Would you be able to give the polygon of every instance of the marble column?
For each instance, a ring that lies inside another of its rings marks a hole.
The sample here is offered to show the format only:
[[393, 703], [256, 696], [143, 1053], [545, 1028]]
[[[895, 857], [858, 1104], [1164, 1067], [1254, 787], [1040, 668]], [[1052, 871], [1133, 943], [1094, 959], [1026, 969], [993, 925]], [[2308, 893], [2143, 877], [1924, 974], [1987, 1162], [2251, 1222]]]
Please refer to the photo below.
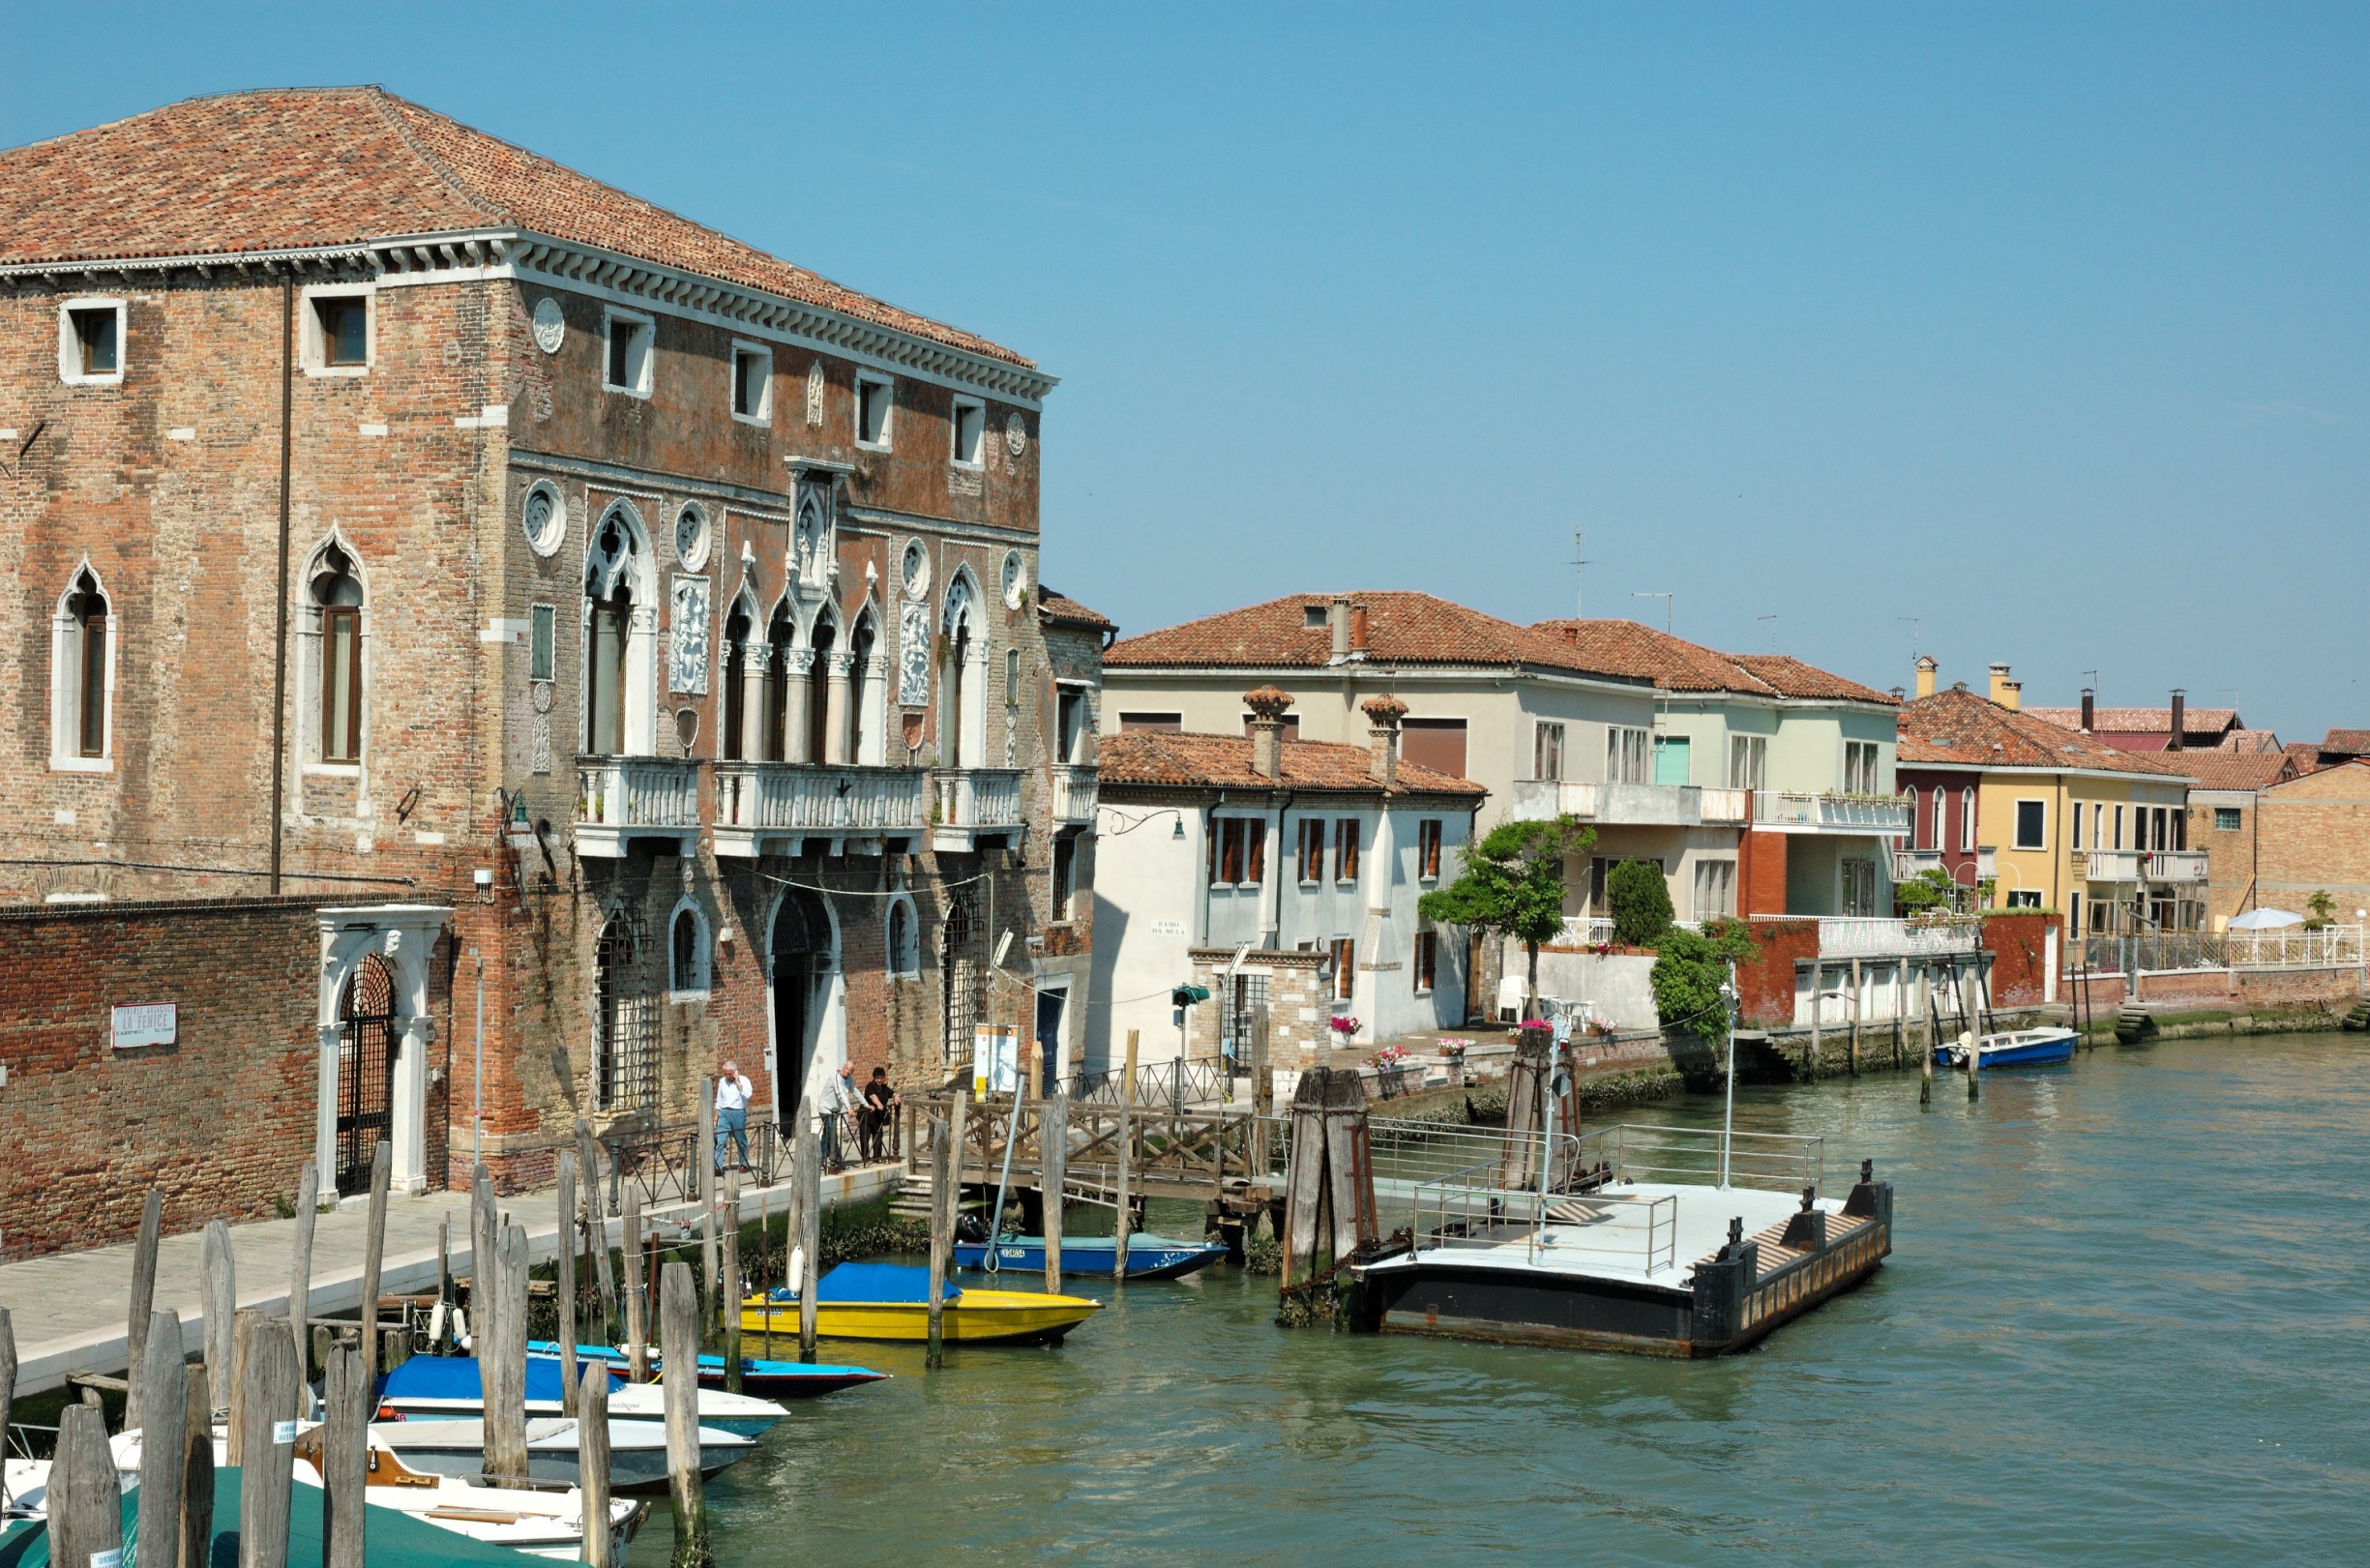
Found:
[[766, 752], [765, 714], [765, 676], [770, 649], [765, 642], [753, 638], [741, 646], [742, 668], [741, 687], [740, 755], [745, 760], [764, 760]]
[[821, 761], [831, 765], [842, 765], [849, 760], [848, 728], [848, 707], [850, 656], [836, 649], [825, 653], [827, 689], [824, 721], [825, 751]]
[[784, 761], [806, 763], [815, 760], [810, 754], [810, 679], [814, 655], [808, 648], [787, 650], [783, 677], [785, 688]]

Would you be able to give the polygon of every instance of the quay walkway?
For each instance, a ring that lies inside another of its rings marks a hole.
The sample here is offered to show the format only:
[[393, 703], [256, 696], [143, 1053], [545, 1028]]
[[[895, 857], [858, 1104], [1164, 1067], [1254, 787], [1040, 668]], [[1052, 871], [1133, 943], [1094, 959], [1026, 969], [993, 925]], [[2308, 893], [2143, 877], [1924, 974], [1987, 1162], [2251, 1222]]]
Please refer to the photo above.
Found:
[[[115, 1374], [125, 1371], [133, 1245], [130, 1241], [0, 1265], [0, 1306], [8, 1309], [20, 1361], [15, 1390], [20, 1396], [61, 1387], [70, 1371]], [[383, 1296], [434, 1290], [439, 1225], [451, 1222], [450, 1266], [457, 1275], [472, 1271], [467, 1192], [442, 1192], [389, 1199], [381, 1277]], [[359, 1310], [367, 1226], [365, 1201], [349, 1198], [339, 1209], [316, 1216], [308, 1316], [326, 1317]], [[289, 1290], [294, 1219], [231, 1224], [238, 1307], [284, 1314]], [[200, 1230], [163, 1237], [159, 1249], [155, 1308], [179, 1312], [185, 1351], [202, 1351], [204, 1333], [200, 1266]], [[530, 1260], [542, 1263], [558, 1256], [555, 1186], [497, 1198], [497, 1209], [527, 1231]], [[821, 1177], [823, 1206], [840, 1207], [895, 1188], [904, 1172], [901, 1161], [858, 1167]], [[647, 1220], [664, 1241], [698, 1235], [696, 1202], [661, 1204], [647, 1211]], [[791, 1187], [745, 1188], [740, 1200], [743, 1221], [787, 1210]], [[608, 1245], [622, 1245], [622, 1221], [607, 1221]]]

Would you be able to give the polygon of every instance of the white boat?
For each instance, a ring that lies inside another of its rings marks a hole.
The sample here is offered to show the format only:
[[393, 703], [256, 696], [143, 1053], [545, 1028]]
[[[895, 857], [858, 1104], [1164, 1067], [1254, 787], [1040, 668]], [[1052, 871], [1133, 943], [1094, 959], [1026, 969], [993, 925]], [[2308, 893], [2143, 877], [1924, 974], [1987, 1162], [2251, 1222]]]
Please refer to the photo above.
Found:
[[[2071, 1060], [2076, 1040], [2075, 1030], [2061, 1026], [2048, 1026], [1984, 1034], [1976, 1045], [1978, 1071], [2008, 1067], [2066, 1064]], [[1963, 1069], [1967, 1061], [1968, 1036], [1962, 1035], [1958, 1041], [1938, 1046], [1935, 1058], [1940, 1066]]]
[[[483, 1474], [485, 1433], [482, 1419], [425, 1419], [373, 1423], [370, 1429], [372, 1444], [394, 1450], [410, 1468], [442, 1475], [472, 1476]], [[613, 1419], [608, 1424], [611, 1490], [618, 1494], [665, 1492], [668, 1478], [666, 1430], [663, 1423]], [[573, 1420], [535, 1419], [525, 1422], [529, 1480], [576, 1485], [578, 1481], [578, 1423]], [[714, 1476], [755, 1449], [753, 1438], [704, 1426], [698, 1432], [702, 1475]]]
[[[406, 1418], [476, 1418], [484, 1413], [480, 1364], [472, 1357], [414, 1356], [385, 1377], [377, 1408], [396, 1411]], [[755, 1438], [761, 1435], [788, 1414], [778, 1403], [720, 1389], [698, 1388], [696, 1410], [697, 1425]], [[530, 1419], [562, 1416], [560, 1363], [555, 1357], [528, 1357], [526, 1364], [524, 1410]], [[616, 1378], [608, 1393], [608, 1413], [611, 1419], [661, 1423], [665, 1418], [665, 1392], [660, 1382], [634, 1384]]]

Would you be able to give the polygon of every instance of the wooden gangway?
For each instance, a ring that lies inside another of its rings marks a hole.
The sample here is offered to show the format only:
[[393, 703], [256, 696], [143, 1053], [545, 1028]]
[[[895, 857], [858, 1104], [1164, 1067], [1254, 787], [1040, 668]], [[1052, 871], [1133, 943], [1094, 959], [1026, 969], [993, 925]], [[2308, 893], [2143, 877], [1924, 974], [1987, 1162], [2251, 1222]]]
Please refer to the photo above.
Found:
[[[1109, 1203], [1116, 1199], [1124, 1137], [1128, 1190], [1132, 1196], [1211, 1201], [1280, 1183], [1285, 1139], [1279, 1123], [1251, 1101], [1240, 1105], [1176, 1109], [1169, 1105], [1066, 1104], [1062, 1113], [1064, 1192], [1074, 1199]], [[1018, 1192], [1039, 1189], [1046, 1169], [1047, 1103], [1021, 1096], [999, 1092], [966, 1106], [957, 1179], [963, 1184], [993, 1185], [1005, 1169], [1008, 1145], [1012, 1187]], [[926, 1127], [950, 1116], [956, 1093], [905, 1097], [906, 1148], [927, 1147]]]

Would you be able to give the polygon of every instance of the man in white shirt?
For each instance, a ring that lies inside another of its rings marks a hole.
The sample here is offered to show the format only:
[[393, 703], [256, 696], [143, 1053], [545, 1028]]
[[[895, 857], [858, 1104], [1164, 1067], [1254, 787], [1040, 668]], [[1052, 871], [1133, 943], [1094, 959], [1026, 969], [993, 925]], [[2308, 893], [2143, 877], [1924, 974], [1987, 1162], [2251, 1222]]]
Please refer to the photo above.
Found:
[[725, 1168], [725, 1145], [727, 1136], [736, 1142], [739, 1156], [738, 1169], [745, 1173], [750, 1171], [746, 1120], [746, 1109], [753, 1092], [752, 1081], [741, 1074], [735, 1062], [727, 1059], [715, 1082], [715, 1169], [720, 1175]]
[[824, 1159], [828, 1169], [837, 1171], [844, 1168], [842, 1132], [846, 1120], [859, 1107], [861, 1102], [854, 1083], [854, 1065], [844, 1061], [836, 1074], [828, 1080], [821, 1099], [820, 1110]]

